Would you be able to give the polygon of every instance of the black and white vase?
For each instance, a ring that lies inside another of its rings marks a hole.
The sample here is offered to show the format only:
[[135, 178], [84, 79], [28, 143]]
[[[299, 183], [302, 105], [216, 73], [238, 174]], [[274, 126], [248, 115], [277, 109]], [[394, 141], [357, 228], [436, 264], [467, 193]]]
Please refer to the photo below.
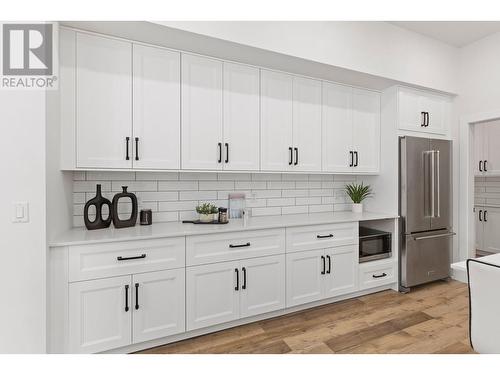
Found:
[[[113, 198], [112, 205], [112, 217], [113, 223], [116, 228], [122, 228], [134, 226], [136, 225], [138, 212], [138, 203], [136, 195], [127, 191], [128, 186], [122, 186], [123, 191], [121, 193], [117, 193]], [[119, 199], [130, 198], [132, 205], [132, 211], [129, 218], [124, 220], [120, 219], [118, 213], [118, 207]]]
[[[86, 203], [84, 207], [84, 221], [85, 225], [88, 230], [102, 229], [110, 226], [112, 219], [112, 203], [107, 199], [102, 196], [101, 189], [101, 185], [97, 183], [96, 190], [96, 196], [88, 201]], [[93, 205], [95, 208], [95, 220], [91, 221], [89, 217], [89, 210]], [[103, 217], [103, 206], [107, 206], [109, 211], [108, 217], [105, 220]]]

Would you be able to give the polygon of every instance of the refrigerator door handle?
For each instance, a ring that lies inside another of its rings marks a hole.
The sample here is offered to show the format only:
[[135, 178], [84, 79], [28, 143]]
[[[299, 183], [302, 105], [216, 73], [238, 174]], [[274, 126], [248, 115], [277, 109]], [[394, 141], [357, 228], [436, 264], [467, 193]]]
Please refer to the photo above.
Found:
[[440, 216], [440, 152], [441, 151], [438, 150], [434, 151], [435, 155], [436, 163], [435, 161], [436, 169], [436, 179], [437, 193], [437, 197], [436, 201], [437, 205], [436, 211], [437, 213], [435, 217], [439, 218]]
[[430, 180], [431, 184], [431, 189], [430, 187], [431, 193], [431, 217], [435, 217], [435, 155], [434, 151], [430, 151], [431, 163], [431, 170], [430, 172], [431, 176]]
[[427, 236], [423, 236], [419, 237], [415, 236], [413, 237], [415, 241], [431, 239], [435, 238], [448, 237], [456, 235], [456, 233], [454, 232], [450, 232], [448, 233], [440, 234]]

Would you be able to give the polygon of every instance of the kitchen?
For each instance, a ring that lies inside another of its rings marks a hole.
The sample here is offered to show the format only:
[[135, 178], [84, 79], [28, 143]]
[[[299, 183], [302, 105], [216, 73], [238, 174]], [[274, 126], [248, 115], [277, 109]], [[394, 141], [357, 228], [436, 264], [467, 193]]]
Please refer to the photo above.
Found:
[[[217, 22], [67, 21], [57, 23], [58, 90], [46, 91], [43, 106], [45, 125], [46, 252], [42, 263], [46, 265], [46, 316], [44, 353], [171, 353], [358, 352], [458, 353], [473, 352], [476, 346], [469, 344], [467, 282], [450, 264], [459, 262], [463, 276], [465, 260], [482, 254], [475, 220], [495, 222], [494, 208], [485, 214], [490, 192], [495, 193], [496, 177], [475, 176], [478, 172], [462, 165], [487, 161], [494, 169], [493, 156], [475, 155], [470, 145], [488, 140], [494, 144], [496, 138], [474, 133], [484, 121], [496, 121], [495, 107], [485, 109], [463, 93], [469, 81], [455, 79], [476, 66], [466, 48], [490, 48], [498, 30], [475, 26], [476, 38], [458, 45], [428, 36], [412, 22], [326, 22], [310, 23], [309, 36], [325, 27], [366, 35], [367, 28], [401, 38], [402, 44], [430, 49], [431, 68], [424, 72], [412, 57], [398, 54], [400, 61], [385, 64], [378, 54], [380, 70], [363, 65], [358, 58], [333, 61], [334, 55], [319, 56], [304, 46], [299, 54], [291, 36], [277, 47], [281, 26], [292, 34], [304, 32], [304, 25], [232, 21], [220, 28]], [[303, 332], [319, 330], [323, 323], [333, 324], [343, 305], [353, 304], [351, 325], [363, 331], [389, 320], [356, 316], [356, 305], [369, 317], [376, 312], [375, 306], [385, 298], [402, 307], [391, 326], [401, 328], [381, 336], [402, 335], [406, 340], [398, 351], [372, 338], [346, 345], [336, 330], [312, 343], [283, 327], [279, 341], [263, 338], [261, 350], [235, 343], [234, 349], [216, 341], [220, 335], [240, 337], [246, 329], [284, 324], [290, 318], [301, 322], [322, 311], [331, 311]], [[33, 200], [13, 193], [13, 224], [18, 228], [39, 214]], [[415, 330], [426, 322], [453, 334], [449, 342], [425, 346], [433, 341]], [[419, 298], [427, 293], [436, 293], [433, 306]], [[437, 312], [438, 299], [451, 308]], [[401, 323], [410, 310], [415, 322]], [[405, 69], [388, 67], [405, 61]], [[213, 337], [213, 348], [202, 345]], [[446, 321], [456, 313], [456, 323]]]

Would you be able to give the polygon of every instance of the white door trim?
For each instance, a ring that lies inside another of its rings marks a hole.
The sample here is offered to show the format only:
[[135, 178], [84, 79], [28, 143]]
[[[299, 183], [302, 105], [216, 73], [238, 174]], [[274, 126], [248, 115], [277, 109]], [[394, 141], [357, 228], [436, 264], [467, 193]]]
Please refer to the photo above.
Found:
[[459, 217], [459, 257], [461, 261], [474, 256], [475, 232], [475, 218], [473, 214], [474, 200], [474, 189], [473, 144], [472, 140], [473, 134], [473, 129], [472, 127], [475, 123], [500, 119], [500, 110], [485, 112], [462, 117], [460, 121], [459, 150], [459, 179], [460, 183], [459, 194], [459, 201], [464, 203], [458, 205]]

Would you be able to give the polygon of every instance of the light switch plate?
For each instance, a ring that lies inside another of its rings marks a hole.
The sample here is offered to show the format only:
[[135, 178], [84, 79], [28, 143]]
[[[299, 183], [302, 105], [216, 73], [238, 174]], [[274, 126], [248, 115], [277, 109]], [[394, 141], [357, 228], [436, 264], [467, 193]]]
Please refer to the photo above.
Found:
[[12, 222], [15, 223], [24, 223], [29, 222], [29, 206], [28, 202], [22, 201], [24, 202], [13, 202], [12, 205]]

